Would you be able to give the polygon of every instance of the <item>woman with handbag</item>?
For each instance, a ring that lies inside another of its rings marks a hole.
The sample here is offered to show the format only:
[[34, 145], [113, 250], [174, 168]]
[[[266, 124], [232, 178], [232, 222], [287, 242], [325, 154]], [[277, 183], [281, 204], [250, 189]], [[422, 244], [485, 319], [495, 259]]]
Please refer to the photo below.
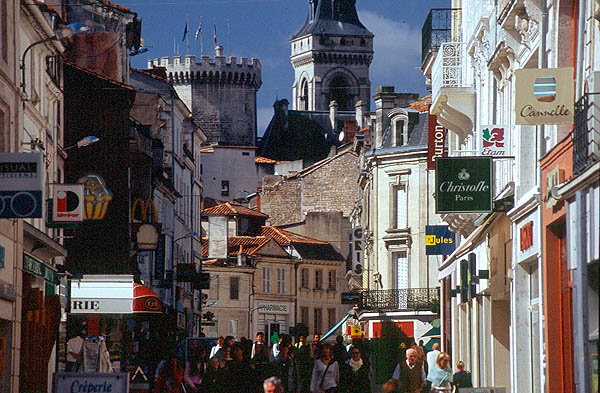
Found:
[[339, 382], [339, 367], [336, 361], [333, 360], [331, 355], [332, 349], [331, 344], [324, 344], [321, 348], [321, 354], [320, 359], [316, 360], [314, 366], [311, 381], [311, 387], [310, 391], [314, 393], [337, 393]]

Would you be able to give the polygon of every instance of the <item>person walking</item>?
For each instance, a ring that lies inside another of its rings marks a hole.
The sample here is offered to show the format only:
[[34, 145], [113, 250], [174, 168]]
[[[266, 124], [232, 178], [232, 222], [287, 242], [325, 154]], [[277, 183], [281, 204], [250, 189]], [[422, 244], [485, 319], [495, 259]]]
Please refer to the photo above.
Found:
[[311, 387], [310, 391], [314, 393], [338, 393], [339, 377], [339, 368], [338, 363], [333, 360], [332, 355], [332, 348], [330, 344], [326, 343], [321, 346], [320, 353], [320, 359], [316, 360], [314, 366], [311, 381]]
[[225, 341], [224, 337], [220, 336], [219, 336], [217, 340], [217, 344], [211, 348], [210, 354], [209, 357], [210, 359], [214, 357], [219, 358], [221, 357], [223, 346], [224, 348]]
[[311, 346], [311, 354], [314, 361], [319, 360], [321, 356], [321, 352], [322, 344], [320, 341], [320, 335], [318, 334], [314, 334], [313, 338], [313, 342]]
[[423, 368], [423, 364], [417, 360], [417, 351], [413, 347], [406, 350], [406, 359], [398, 363], [391, 378], [399, 382], [402, 390], [408, 393], [419, 393], [424, 385], [425, 375]]
[[206, 353], [205, 348], [200, 346], [193, 351], [188, 362], [186, 362], [184, 372], [184, 383], [188, 392], [200, 392], [203, 379], [207, 372]]
[[305, 393], [309, 392], [310, 388], [310, 383], [314, 362], [311, 356], [311, 346], [307, 342], [307, 337], [304, 335], [300, 335], [299, 340], [295, 347], [296, 349], [296, 359], [298, 366], [300, 378], [300, 389], [301, 393]]
[[257, 347], [261, 346], [264, 347], [265, 351], [268, 356], [269, 351], [266, 347], [265, 338], [265, 336], [263, 332], [258, 332], [256, 336], [256, 340], [254, 344], [252, 346], [251, 355], [251, 359], [253, 359], [254, 358], [256, 353]]
[[271, 354], [271, 361], [274, 362], [278, 360], [280, 355], [281, 350], [284, 345], [284, 335], [280, 335], [277, 342], [273, 344]]
[[209, 359], [207, 372], [202, 385], [203, 393], [221, 393], [225, 391], [226, 381], [225, 370], [221, 368], [221, 364], [220, 360], [216, 358]]
[[348, 360], [348, 352], [343, 342], [343, 336], [339, 334], [336, 338], [336, 343], [334, 346], [332, 351], [333, 359], [339, 363], [340, 365], [344, 363]]
[[446, 352], [441, 352], [436, 359], [436, 364], [430, 368], [427, 378], [427, 380], [431, 382], [431, 393], [444, 392], [452, 392], [452, 387], [453, 375], [452, 370], [449, 366], [450, 362], [450, 357]]
[[238, 343], [231, 345], [231, 351], [232, 359], [228, 364], [228, 381], [225, 392], [236, 393], [248, 393], [252, 392], [252, 379], [253, 375], [250, 363], [243, 357], [243, 348]]
[[273, 364], [273, 368], [277, 377], [281, 380], [284, 393], [299, 393], [299, 383], [300, 385], [298, 367], [295, 360], [290, 356], [289, 347], [283, 346], [280, 352], [279, 357]]
[[254, 348], [255, 349], [255, 353], [251, 360], [251, 364], [253, 371], [253, 391], [259, 393], [263, 390], [263, 383], [266, 379], [275, 375], [271, 364], [269, 361], [269, 356], [267, 352], [267, 347], [264, 345], [259, 345]]
[[267, 379], [266, 379], [263, 384], [263, 389], [264, 393], [284, 393], [282, 382], [281, 380], [280, 380], [276, 377], [271, 377]]
[[172, 349], [164, 360], [160, 362], [157, 368], [157, 377], [153, 392], [154, 393], [182, 393], [183, 377], [183, 371], [177, 360], [176, 352]]
[[371, 393], [370, 381], [368, 368], [361, 357], [361, 352], [359, 348], [356, 347], [351, 349], [351, 356], [346, 364], [339, 363], [342, 367], [340, 378], [341, 393]]
[[437, 361], [437, 358], [440, 353], [440, 344], [436, 342], [437, 343], [433, 343], [432, 350], [427, 353], [426, 356], [427, 366], [427, 370], [425, 371], [431, 370], [435, 365]]
[[457, 372], [453, 376], [453, 383], [457, 390], [461, 388], [472, 388], [472, 382], [471, 373], [465, 369], [464, 362], [459, 360], [456, 364]]

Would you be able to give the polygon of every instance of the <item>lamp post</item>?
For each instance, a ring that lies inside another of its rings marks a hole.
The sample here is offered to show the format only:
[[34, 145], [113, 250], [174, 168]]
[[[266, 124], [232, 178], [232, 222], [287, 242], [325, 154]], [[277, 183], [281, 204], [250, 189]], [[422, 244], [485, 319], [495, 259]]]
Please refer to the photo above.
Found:
[[[171, 253], [173, 254], [175, 250], [175, 244], [179, 241], [185, 239], [192, 238], [198, 235], [199, 234], [194, 231], [190, 232], [185, 235], [173, 240], [172, 244]], [[177, 309], [176, 290], [177, 285], [173, 285], [172, 297], [173, 301], [173, 308], [174, 308], [177, 313]], [[192, 310], [193, 308], [193, 298], [192, 300]], [[177, 258], [179, 258], [179, 255], [177, 255]], [[177, 280], [176, 277], [175, 275], [175, 280]], [[173, 260], [174, 262], [174, 257]], [[187, 319], [187, 314], [186, 317]], [[188, 333], [187, 331], [186, 334]]]
[[80, 148], [88, 146], [99, 141], [100, 140], [98, 137], [94, 136], [90, 135], [92, 136], [87, 136], [78, 141], [77, 143], [67, 147], [63, 148], [62, 151], [64, 152], [71, 149], [75, 148], [79, 149]]
[[68, 38], [76, 34], [89, 30], [89, 27], [79, 23], [72, 23], [67, 25], [53, 36], [35, 42], [31, 44], [27, 47], [23, 53], [20, 66], [21, 71], [22, 75], [21, 84], [21, 89], [26, 96], [25, 69], [25, 59], [28, 52], [34, 47], [41, 44], [51, 41], [59, 41], [63, 39]]
[[249, 337], [251, 337], [250, 331], [251, 319], [253, 311], [258, 310], [264, 307], [265, 306], [261, 305], [259, 306], [248, 310], [248, 324], [247, 328], [248, 332], [247, 332]]

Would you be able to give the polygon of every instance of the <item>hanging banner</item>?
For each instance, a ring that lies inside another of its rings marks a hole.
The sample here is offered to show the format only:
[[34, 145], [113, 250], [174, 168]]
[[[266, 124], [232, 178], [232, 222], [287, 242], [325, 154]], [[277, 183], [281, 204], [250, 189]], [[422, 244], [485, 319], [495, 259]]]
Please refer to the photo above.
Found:
[[44, 169], [42, 161], [43, 157], [41, 153], [0, 153], [0, 219], [5, 218], [42, 218], [43, 210], [42, 195], [43, 175], [42, 170]]
[[430, 114], [428, 118], [428, 142], [427, 165], [427, 170], [435, 170], [435, 162], [436, 158], [443, 157], [447, 155], [446, 142], [446, 129], [437, 122], [437, 116]]
[[57, 184], [53, 186], [52, 222], [83, 222], [83, 207], [84, 203], [83, 194], [84, 186], [81, 184], [76, 185]]
[[352, 271], [356, 274], [363, 274], [363, 260], [364, 256], [363, 247], [363, 231], [362, 227], [355, 227], [352, 232]]
[[501, 125], [482, 125], [478, 134], [479, 140], [479, 152], [481, 156], [501, 157], [510, 155], [510, 144], [511, 126]]
[[436, 214], [455, 213], [483, 213], [492, 211], [493, 183], [493, 169], [491, 157], [453, 157], [449, 158], [437, 158], [436, 163]]
[[425, 238], [426, 250], [426, 255], [450, 255], [455, 250], [456, 246], [455, 235], [447, 225], [437, 225], [435, 226], [426, 226], [426, 234]]
[[528, 125], [572, 124], [574, 120], [574, 84], [572, 67], [562, 67], [564, 68], [528, 69], [520, 69], [515, 71], [515, 124]]

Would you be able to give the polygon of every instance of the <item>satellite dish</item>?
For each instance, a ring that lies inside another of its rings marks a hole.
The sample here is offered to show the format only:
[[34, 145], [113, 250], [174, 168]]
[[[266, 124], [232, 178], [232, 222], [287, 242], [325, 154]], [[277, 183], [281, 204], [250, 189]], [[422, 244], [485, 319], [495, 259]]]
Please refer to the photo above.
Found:
[[345, 135], [344, 131], [341, 131], [338, 135], [338, 140], [341, 142], [343, 142]]

